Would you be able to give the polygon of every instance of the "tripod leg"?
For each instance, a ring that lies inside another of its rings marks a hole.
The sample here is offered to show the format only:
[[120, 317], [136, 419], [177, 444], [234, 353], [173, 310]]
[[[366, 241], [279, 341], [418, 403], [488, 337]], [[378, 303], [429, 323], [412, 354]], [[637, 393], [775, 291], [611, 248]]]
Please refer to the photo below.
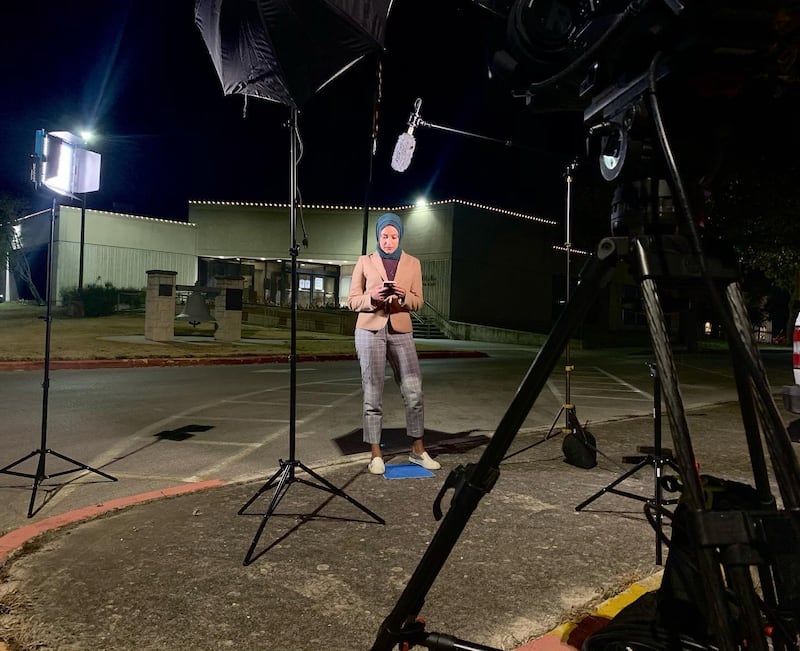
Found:
[[[575, 511], [580, 511], [592, 502], [607, 493], [615, 493], [615, 487], [643, 468], [651, 466], [652, 460], [648, 457], [604, 487], [582, 502], [575, 507]], [[643, 501], [650, 501], [645, 498], [642, 498]]]
[[[117, 481], [117, 478], [97, 469], [50, 449], [40, 449], [32, 452], [0, 469], [0, 474], [7, 474], [34, 479], [31, 497], [27, 514], [29, 518], [33, 516], [35, 499], [39, 486], [43, 480], [83, 470], [92, 472], [112, 481]], [[50, 474], [46, 473], [46, 457], [47, 453], [73, 464], [78, 467]], [[16, 466], [38, 455], [39, 457], [36, 473], [26, 473], [13, 470]]]
[[[341, 489], [300, 462], [298, 462], [298, 466], [308, 474], [322, 484], [321, 486], [315, 486], [343, 498], [355, 506], [381, 524], [385, 524], [385, 520], [379, 516]], [[313, 486], [315, 485], [310, 482], [303, 482]]]
[[[790, 511], [800, 509], [800, 465], [792, 447], [791, 440], [772, 396], [764, 367], [752, 336], [739, 283], [731, 283], [726, 289], [726, 294], [736, 330], [739, 336], [739, 346], [731, 346], [733, 352], [741, 351], [742, 361], [754, 369], [749, 376], [749, 384], [754, 396], [757, 412], [762, 425], [765, 440], [785, 508]], [[754, 463], [754, 471], [758, 482], [760, 471]]]
[[117, 481], [117, 478], [110, 475], [100, 470], [78, 461], [55, 451], [49, 449], [45, 452], [73, 464], [79, 468], [75, 469], [72, 469], [51, 474], [45, 476], [48, 478], [54, 477], [78, 471], [82, 469], [99, 475], [112, 481]]
[[564, 413], [567, 405], [562, 404], [558, 412], [554, 418], [549, 428], [547, 433], [544, 438], [546, 441], [550, 438], [560, 418]]
[[[654, 508], [655, 548], [655, 558], [656, 564], [661, 565], [663, 560], [662, 552], [663, 530], [663, 507], [664, 503], [662, 481], [664, 466], [670, 467], [677, 471], [677, 466], [662, 454], [661, 415], [661, 383], [657, 368], [654, 364], [648, 364], [653, 381], [653, 424], [654, 454], [646, 457], [633, 468], [574, 508], [579, 511], [604, 494], [608, 492], [644, 501], [652, 504]], [[615, 489], [617, 485], [641, 469], [648, 466], [653, 466], [653, 473], [654, 487], [652, 500], [623, 491]]]
[[280, 474], [277, 486], [267, 509], [263, 515], [254, 537], [243, 561], [243, 565], [247, 565], [251, 563], [253, 559], [253, 554], [269, 518], [277, 507], [291, 483], [293, 472], [293, 467], [291, 462], [283, 463], [283, 468], [273, 476], [267, 484], [240, 510], [240, 514], [252, 501], [271, 485], [272, 480]]
[[759, 499], [765, 504], [774, 503], [769, 485], [769, 479], [764, 451], [761, 441], [759, 419], [748, 375], [745, 369], [734, 361], [733, 369], [744, 430], [753, 472], [755, 487], [759, 494]]
[[[269, 489], [275, 486], [275, 491], [267, 508], [261, 519], [259, 526], [245, 557], [243, 565], [247, 565], [252, 562], [255, 549], [269, 518], [274, 512], [283, 497], [293, 483], [298, 482], [343, 498], [371, 517], [380, 524], [385, 524], [385, 520], [356, 500], [344, 491], [297, 460], [280, 461], [280, 467], [250, 499], [240, 508], [238, 514], [242, 515], [250, 505]], [[319, 483], [315, 483], [305, 479], [296, 477], [295, 472], [297, 468], [303, 470]]]
[[416, 621], [426, 596], [481, 498], [490, 491], [498, 476], [500, 463], [559, 359], [567, 342], [583, 319], [601, 287], [614, 268], [618, 259], [617, 242], [611, 237], [600, 242], [597, 257], [590, 260], [574, 294], [557, 320], [501, 420], [495, 433], [477, 463], [453, 469], [443, 488], [454, 487], [456, 492], [451, 500], [449, 509], [392, 611], [383, 622], [371, 651], [388, 651], [401, 642], [410, 638], [417, 627]]
[[[754, 484], [761, 503], [767, 508], [774, 508], [776, 501], [771, 491], [765, 455], [759, 427], [766, 431], [769, 427], [769, 419], [765, 413], [765, 408], [758, 409], [750, 380], [742, 365], [734, 361], [733, 365], [740, 406], [754, 479]], [[761, 589], [761, 594], [767, 610], [776, 613], [779, 607], [780, 591], [769, 568], [759, 564], [757, 568]], [[747, 316], [739, 284], [733, 283], [726, 288], [727, 303], [734, 322], [739, 323]], [[766, 374], [749, 331], [745, 332], [745, 328], [737, 328], [743, 340], [743, 344], [755, 361], [764, 378]], [[753, 587], [746, 582], [749, 577], [743, 577], [740, 591], [748, 599]], [[736, 578], [739, 574], [732, 574], [732, 580]], [[784, 471], [791, 473], [791, 466]], [[774, 646], [780, 648], [780, 642]]]
[[0, 469], [0, 474], [7, 474], [29, 478], [36, 477], [33, 474], [14, 471], [12, 469], [40, 453], [39, 449], [32, 452]]
[[240, 515], [244, 514], [247, 508], [259, 498], [262, 494], [268, 490], [274, 485], [275, 481], [284, 471], [285, 462], [281, 459], [279, 462], [279, 468], [262, 486], [239, 510], [238, 513]]
[[661, 484], [661, 480], [663, 475], [664, 460], [659, 457], [655, 460], [654, 471], [654, 497], [656, 526], [655, 537], [655, 561], [657, 565], [662, 565], [663, 561], [662, 549], [663, 527], [663, 517], [662, 506], [664, 502], [663, 497], [663, 489]]
[[506, 455], [503, 459], [503, 461], [507, 460], [543, 443], [550, 439], [558, 421], [564, 412], [565, 407], [563, 404], [556, 415], [547, 433], [543, 438], [536, 441], [510, 454]]
[[[663, 312], [654, 280], [650, 278], [642, 278], [641, 285], [644, 305], [650, 332], [670, 424], [677, 463], [684, 487], [683, 497], [688, 509], [694, 513], [704, 510], [703, 491], [686, 418]], [[719, 569], [718, 561], [710, 548], [700, 548], [695, 555], [703, 579], [706, 604], [712, 617], [723, 648], [735, 648], [736, 644], [732, 635], [731, 616], [727, 605], [726, 592]], [[640, 269], [647, 270], [647, 261], [643, 256], [640, 260]]]
[[45, 472], [45, 468], [46, 450], [40, 450], [39, 459], [37, 465], [37, 470], [34, 478], [27, 516], [29, 518], [33, 517], [35, 500], [40, 482], [46, 477]]

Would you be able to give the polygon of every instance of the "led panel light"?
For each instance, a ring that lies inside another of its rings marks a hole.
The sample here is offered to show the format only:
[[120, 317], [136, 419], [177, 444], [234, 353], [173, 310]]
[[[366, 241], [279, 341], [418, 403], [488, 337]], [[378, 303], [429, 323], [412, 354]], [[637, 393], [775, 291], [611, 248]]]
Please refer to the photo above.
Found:
[[101, 154], [85, 149], [85, 140], [67, 131], [46, 132], [39, 130], [36, 134], [35, 156], [39, 159], [39, 170], [37, 184], [41, 183], [56, 193], [69, 196], [97, 191], [100, 185]]

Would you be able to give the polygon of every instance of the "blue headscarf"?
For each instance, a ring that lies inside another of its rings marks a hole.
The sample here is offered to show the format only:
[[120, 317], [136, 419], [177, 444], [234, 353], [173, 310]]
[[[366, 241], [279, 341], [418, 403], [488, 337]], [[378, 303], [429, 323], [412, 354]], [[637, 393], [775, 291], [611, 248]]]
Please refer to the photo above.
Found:
[[[395, 259], [399, 259], [402, 252], [403, 227], [399, 216], [393, 213], [384, 213], [378, 220], [376, 227], [376, 237], [378, 241], [377, 251], [381, 258]], [[400, 243], [397, 249], [392, 253], [387, 253], [380, 248], [380, 236], [382, 229], [389, 225], [394, 226], [397, 230]]]

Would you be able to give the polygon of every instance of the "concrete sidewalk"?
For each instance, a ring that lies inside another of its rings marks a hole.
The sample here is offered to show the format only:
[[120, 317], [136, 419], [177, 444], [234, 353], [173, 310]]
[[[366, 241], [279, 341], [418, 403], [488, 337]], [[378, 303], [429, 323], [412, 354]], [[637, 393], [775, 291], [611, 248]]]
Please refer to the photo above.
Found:
[[[369, 649], [438, 528], [430, 508], [450, 469], [479, 459], [486, 439], [431, 449], [444, 467], [433, 478], [392, 480], [366, 474], [366, 456], [314, 470], [386, 521], [380, 524], [345, 499], [297, 482], [292, 483], [259, 537], [256, 533], [273, 491], [264, 492], [242, 516], [237, 511], [263, 487], [263, 482], [219, 486], [149, 501], [104, 512], [102, 506], [82, 520], [40, 532], [25, 544], [17, 531], [0, 540], [11, 554], [6, 564], [0, 628], [6, 638], [41, 649], [170, 650], [257, 649], [263, 651]], [[609, 598], [644, 580], [637, 590], [655, 587], [661, 567], [655, 563], [655, 534], [644, 519], [641, 501], [606, 493], [578, 513], [574, 507], [630, 468], [620, 460], [652, 442], [652, 418], [633, 418], [591, 426], [602, 454], [597, 467], [586, 471], [564, 463], [559, 437], [545, 441], [542, 432], [519, 432], [509, 452], [539, 443], [502, 463], [500, 479], [475, 511], [418, 613], [427, 620], [427, 630], [502, 649], [580, 647], [579, 622], [600, 621], [622, 605], [607, 601], [605, 614], [586, 620]], [[749, 463], [737, 405], [727, 404], [690, 411], [689, 423], [702, 472], [749, 483]], [[653, 472], [647, 467], [620, 486], [644, 496], [652, 496]], [[244, 566], [245, 553], [256, 542], [254, 562]], [[665, 420], [665, 447], [670, 441]]]

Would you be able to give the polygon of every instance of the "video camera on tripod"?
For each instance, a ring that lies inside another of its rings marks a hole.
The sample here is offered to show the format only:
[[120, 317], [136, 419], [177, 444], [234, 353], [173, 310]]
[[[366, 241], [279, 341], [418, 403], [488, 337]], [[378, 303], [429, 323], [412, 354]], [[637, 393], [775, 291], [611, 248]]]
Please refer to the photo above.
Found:
[[755, 3], [744, 0], [473, 0], [476, 5], [490, 11], [498, 19], [494, 33], [490, 35], [494, 51], [491, 64], [492, 75], [513, 88], [517, 96], [524, 97], [531, 110], [582, 110], [602, 96], [621, 90], [646, 72], [653, 55], [658, 52], [688, 79], [710, 81], [715, 74], [715, 82], [696, 89], [702, 94], [731, 92], [730, 85], [718, 85], [721, 80], [735, 84], [748, 76], [767, 74], [768, 57], [779, 56], [780, 34], [775, 27], [787, 13], [786, 2], [767, 0]]
[[[475, 0], [502, 20], [501, 43], [493, 59], [493, 73], [513, 85], [532, 111], [582, 111], [590, 147], [605, 180], [620, 183], [612, 214], [612, 236], [603, 239], [582, 273], [576, 289], [552, 329], [478, 462], [454, 469], [441, 491], [454, 491], [447, 513], [391, 614], [382, 625], [371, 651], [413, 647], [489, 649], [425, 630], [418, 617], [428, 591], [478, 503], [495, 486], [505, 454], [599, 290], [620, 262], [629, 264], [639, 283], [681, 481], [681, 503], [673, 521], [673, 542], [661, 588], [650, 608], [620, 615], [618, 625], [586, 639], [584, 651], [627, 649], [733, 649], [799, 651], [800, 639], [800, 466], [769, 386], [752, 333], [735, 265], [706, 257], [692, 208], [692, 196], [675, 154], [677, 144], [667, 133], [664, 110], [683, 128], [705, 100], [716, 95], [735, 95], [754, 85], [775, 84], [782, 61], [781, 20], [789, 2], [722, 0]], [[662, 295], [676, 286], [704, 293], [721, 320], [728, 341], [754, 483], [752, 488], [699, 475], [662, 304]], [[724, 497], [725, 507], [709, 497], [709, 485]], [[771, 491], [777, 485], [780, 501]]]

